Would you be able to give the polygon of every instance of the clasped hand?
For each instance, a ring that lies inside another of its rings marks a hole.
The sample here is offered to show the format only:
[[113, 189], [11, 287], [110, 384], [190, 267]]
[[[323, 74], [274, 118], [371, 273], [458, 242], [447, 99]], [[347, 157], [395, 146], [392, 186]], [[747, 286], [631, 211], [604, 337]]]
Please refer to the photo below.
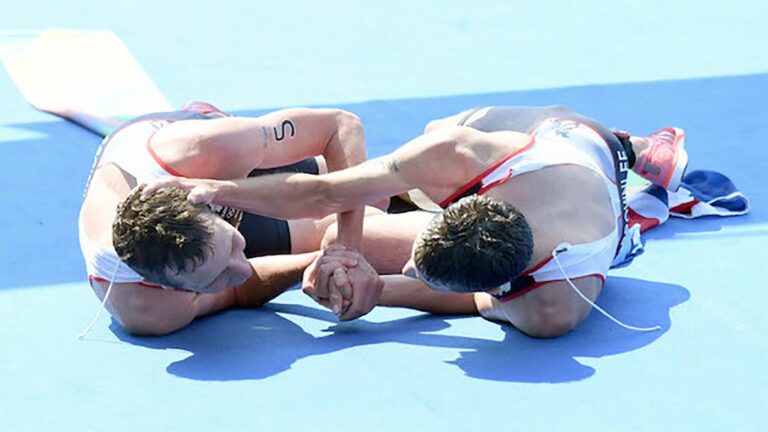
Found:
[[320, 304], [330, 309], [343, 321], [356, 319], [370, 312], [379, 300], [384, 283], [376, 272], [359, 252], [335, 244], [326, 248], [323, 252], [305, 271], [302, 286], [303, 292], [311, 297]]

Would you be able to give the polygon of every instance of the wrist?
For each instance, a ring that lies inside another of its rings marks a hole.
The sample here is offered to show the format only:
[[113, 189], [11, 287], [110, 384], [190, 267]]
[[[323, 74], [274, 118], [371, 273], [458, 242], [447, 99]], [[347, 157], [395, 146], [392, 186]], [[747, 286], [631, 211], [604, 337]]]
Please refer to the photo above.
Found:
[[384, 282], [384, 284], [377, 304], [381, 306], [398, 306], [399, 304], [396, 300], [397, 290], [393, 286], [391, 275], [382, 275], [381, 278]]
[[232, 206], [233, 202], [233, 191], [237, 188], [234, 182], [227, 180], [216, 180], [210, 179], [207, 186], [211, 194], [211, 202], [216, 204]]

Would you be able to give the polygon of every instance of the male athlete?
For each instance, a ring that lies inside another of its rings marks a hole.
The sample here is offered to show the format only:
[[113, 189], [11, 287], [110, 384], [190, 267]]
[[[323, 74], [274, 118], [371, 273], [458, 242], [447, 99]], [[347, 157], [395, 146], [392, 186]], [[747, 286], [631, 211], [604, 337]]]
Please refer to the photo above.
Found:
[[[486, 318], [507, 321], [531, 336], [552, 337], [567, 333], [587, 316], [605, 281], [605, 275], [626, 242], [626, 210], [624, 186], [629, 168], [657, 184], [674, 191], [679, 184], [687, 164], [682, 129], [666, 128], [644, 138], [611, 131], [600, 124], [563, 106], [538, 108], [494, 107], [472, 110], [428, 124], [425, 133], [386, 156], [347, 169], [322, 175], [282, 174], [232, 181], [177, 179], [150, 184], [142, 193], [146, 198], [162, 187], [177, 186], [187, 191], [190, 202], [220, 204], [274, 217], [319, 217], [339, 211], [348, 211], [416, 187], [444, 209], [420, 233], [413, 245], [413, 260], [402, 271], [417, 277], [420, 281], [385, 276], [386, 285], [378, 303], [446, 313], [480, 313]], [[347, 275], [349, 266], [341, 262], [349, 251], [335, 246], [315, 262], [308, 278], [317, 285], [304, 290], [323, 304], [328, 304], [329, 289], [338, 288], [353, 298], [370, 289], [371, 283], [357, 285]]]
[[[358, 118], [351, 113], [333, 109], [290, 109], [278, 111], [256, 118], [230, 117], [209, 104], [193, 103], [178, 111], [145, 115], [123, 125], [104, 140], [97, 154], [86, 189], [79, 220], [79, 237], [91, 285], [98, 297], [104, 298], [112, 281], [113, 285], [105, 304], [112, 315], [127, 331], [138, 334], [165, 334], [184, 327], [196, 317], [232, 307], [249, 307], [263, 304], [300, 280], [301, 272], [316, 256], [326, 228], [334, 218], [278, 220], [241, 212], [227, 207], [196, 208], [134, 201], [119, 207], [125, 214], [138, 214], [142, 208], [153, 207], [157, 214], [148, 218], [122, 218], [115, 224], [117, 206], [140, 184], [171, 176], [230, 179], [263, 174], [274, 167], [317, 174], [327, 163], [327, 169], [333, 171], [353, 166], [365, 160], [363, 128]], [[189, 238], [203, 234], [210, 241], [197, 247], [198, 258], [207, 262], [200, 268], [184, 268], [186, 261], [167, 274], [139, 274], [123, 263], [114, 249], [125, 243], [127, 237], [141, 240], [138, 250], [134, 249], [130, 258], [156, 261], [162, 255], [163, 241], [188, 249], [196, 247]], [[339, 215], [339, 243], [358, 249], [362, 228], [362, 210], [353, 210]], [[410, 234], [400, 247], [395, 236], [386, 237], [394, 253], [406, 256], [414, 234]], [[382, 248], [382, 261], [372, 260], [380, 271], [393, 271], [403, 265], [399, 260], [394, 267], [385, 257], [391, 250]], [[375, 305], [378, 294], [372, 290], [368, 299], [361, 293], [355, 306], [367, 311]], [[191, 218], [197, 221], [198, 231], [177, 232]], [[113, 242], [113, 225], [125, 235]], [[187, 278], [180, 278], [175, 274], [183, 270]], [[377, 242], [379, 237], [372, 235], [370, 241]], [[316, 160], [306, 157], [322, 155]], [[347, 261], [351, 268], [357, 262]]]

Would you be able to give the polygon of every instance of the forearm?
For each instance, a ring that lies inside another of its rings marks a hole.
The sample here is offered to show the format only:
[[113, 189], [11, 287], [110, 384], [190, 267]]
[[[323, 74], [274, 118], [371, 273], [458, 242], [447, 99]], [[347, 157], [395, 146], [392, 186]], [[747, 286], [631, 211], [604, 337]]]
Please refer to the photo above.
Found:
[[418, 280], [400, 275], [385, 275], [381, 277], [385, 283], [379, 302], [381, 306], [405, 307], [435, 314], [448, 315], [474, 315], [478, 313], [473, 293], [452, 293], [438, 292], [431, 289]]
[[376, 159], [357, 166], [323, 175], [295, 174], [278, 174], [234, 180], [195, 180], [203, 183], [212, 194], [210, 198], [214, 203], [241, 209], [248, 212], [283, 219], [313, 218], [318, 219], [333, 213], [340, 213], [364, 207], [368, 204], [408, 190], [412, 187], [397, 175], [389, 170], [385, 159]]
[[242, 285], [234, 288], [234, 305], [240, 307], [258, 307], [273, 299], [286, 290], [300, 282], [303, 271], [317, 256], [317, 252], [303, 254], [267, 256], [249, 259], [255, 273]]
[[212, 192], [211, 202], [218, 204], [239, 209], [247, 212], [282, 219], [320, 218], [336, 212], [335, 208], [327, 205], [326, 194], [327, 184], [320, 175], [300, 174], [277, 174], [234, 180], [201, 180]]
[[348, 248], [359, 251], [361, 246], [365, 208], [359, 208], [355, 210], [339, 213], [337, 217], [337, 221], [338, 231], [336, 243], [340, 244]]
[[[336, 115], [337, 121], [336, 131], [327, 144], [323, 153], [329, 172], [337, 172], [363, 163], [366, 159], [366, 152], [363, 126], [358, 117], [345, 111], [341, 111]], [[363, 228], [364, 208], [361, 207], [337, 212], [338, 232], [338, 243], [352, 249], [359, 250], [360, 246]], [[327, 201], [331, 199], [330, 195], [320, 207], [329, 208], [333, 206]]]
[[[291, 109], [276, 112], [263, 117], [255, 124], [276, 124], [274, 136], [266, 132], [263, 148], [244, 147], [248, 150], [241, 158], [254, 154], [260, 155], [259, 166], [272, 166], [308, 156], [322, 156], [327, 172], [336, 172], [365, 162], [366, 156], [363, 126], [358, 117], [346, 111], [333, 109]], [[278, 174], [254, 178], [210, 182], [215, 186], [214, 202], [267, 216], [285, 219], [306, 218], [318, 218], [355, 209], [336, 200], [331, 204], [328, 194], [328, 182], [322, 177], [300, 174]], [[362, 217], [356, 216], [348, 219], [353, 222]], [[279, 133], [280, 126], [284, 129], [283, 133]]]

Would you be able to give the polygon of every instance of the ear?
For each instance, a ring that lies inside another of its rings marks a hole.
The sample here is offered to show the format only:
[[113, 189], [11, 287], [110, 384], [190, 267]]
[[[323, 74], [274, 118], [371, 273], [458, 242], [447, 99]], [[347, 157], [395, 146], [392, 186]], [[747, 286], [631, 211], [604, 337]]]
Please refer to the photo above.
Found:
[[416, 266], [414, 261], [412, 257], [403, 267], [401, 271], [401, 273], [405, 276], [412, 278], [418, 278], [416, 272]]

